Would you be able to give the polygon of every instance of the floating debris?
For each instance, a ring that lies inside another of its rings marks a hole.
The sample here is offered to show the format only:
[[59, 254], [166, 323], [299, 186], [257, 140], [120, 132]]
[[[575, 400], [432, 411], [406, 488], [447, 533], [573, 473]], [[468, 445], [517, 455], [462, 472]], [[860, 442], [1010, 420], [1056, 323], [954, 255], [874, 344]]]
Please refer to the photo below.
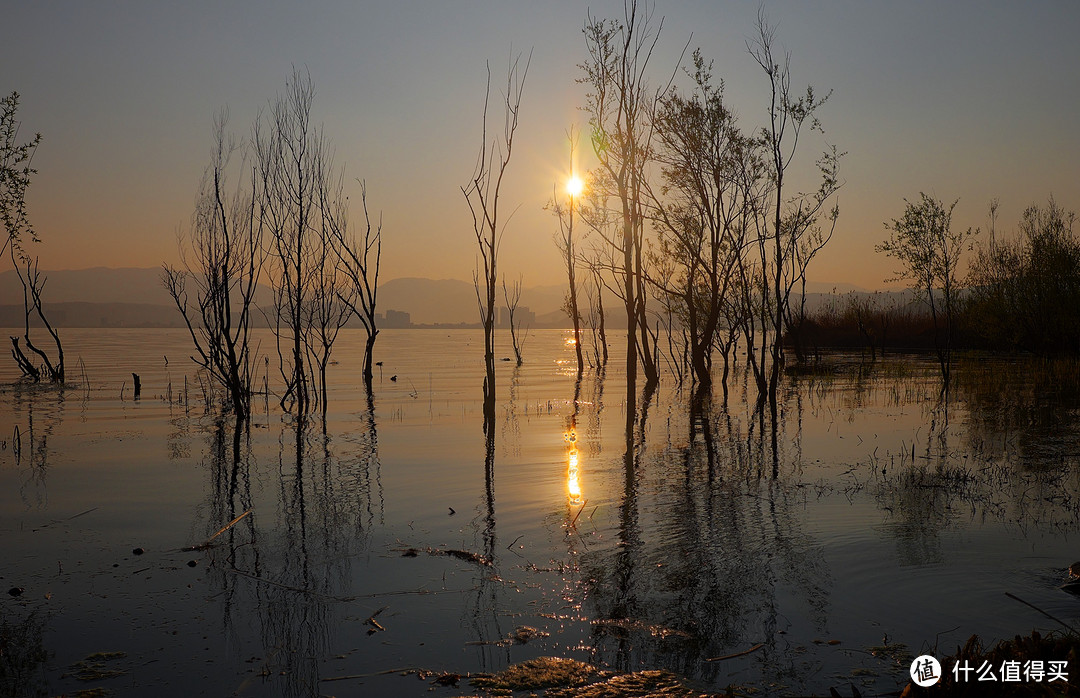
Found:
[[125, 652], [97, 652], [70, 666], [70, 671], [63, 676], [70, 676], [80, 681], [88, 682], [112, 678], [126, 674], [126, 670], [111, 668], [107, 663], [127, 657]]
[[635, 619], [599, 619], [592, 622], [594, 626], [610, 631], [616, 635], [625, 633], [636, 632], [647, 633], [653, 637], [661, 639], [680, 638], [692, 638], [691, 633], [659, 625], [651, 624]]
[[433, 685], [448, 686], [456, 687], [458, 683], [462, 678], [460, 674], [447, 672], [439, 675], [432, 682]]
[[530, 626], [520, 626], [506, 637], [506, 642], [513, 644], [526, 644], [533, 639], [541, 637], [547, 637], [551, 634]]
[[[678, 676], [670, 672], [662, 670], [649, 670], [613, 676], [604, 681], [583, 686], [562, 688], [545, 691], [545, 698], [703, 698], [708, 695], [686, 686]], [[743, 696], [747, 693], [736, 693], [733, 686], [723, 695], [732, 696]]]
[[374, 634], [375, 632], [384, 631], [387, 629], [379, 623], [375, 618], [378, 616], [389, 608], [389, 606], [383, 606], [365, 620], [365, 624], [372, 626], [368, 631], [368, 635]]
[[483, 555], [463, 550], [454, 549], [432, 548], [429, 547], [420, 549], [416, 548], [409, 548], [402, 551], [402, 557], [417, 557], [420, 552], [435, 556], [448, 556], [484, 566], [491, 567], [492, 563], [490, 559]]

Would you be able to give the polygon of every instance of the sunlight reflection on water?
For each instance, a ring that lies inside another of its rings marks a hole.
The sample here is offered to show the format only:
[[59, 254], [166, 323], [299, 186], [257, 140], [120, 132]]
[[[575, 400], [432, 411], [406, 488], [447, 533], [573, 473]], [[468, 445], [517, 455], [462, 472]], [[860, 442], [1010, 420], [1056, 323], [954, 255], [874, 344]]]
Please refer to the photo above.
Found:
[[[125, 651], [124, 678], [105, 684], [119, 695], [186, 695], [221, 687], [241, 695], [310, 695], [328, 678], [404, 666], [487, 672], [536, 655], [564, 655], [622, 669], [669, 667], [716, 691], [733, 681], [825, 693], [842, 679], [893, 691], [903, 676], [861, 651], [888, 636], [912, 647], [961, 644], [972, 632], [1003, 638], [1049, 622], [1003, 596], [1009, 590], [1068, 622], [1080, 615], [1075, 599], [1055, 588], [1063, 569], [1076, 558], [1078, 430], [1067, 375], [1035, 375], [982, 360], [960, 373], [952, 402], [938, 402], [928, 361], [900, 356], [871, 366], [837, 356], [830, 370], [788, 379], [775, 452], [736, 380], [730, 402], [696, 405], [666, 377], [658, 393], [638, 402], [646, 417], [627, 438], [625, 381], [617, 346], [605, 373], [590, 368], [576, 385], [573, 346], [559, 330], [532, 333], [522, 368], [500, 363], [492, 472], [485, 474], [481, 336], [473, 331], [393, 330], [380, 333], [373, 402], [360, 391], [360, 332], [344, 332], [331, 371], [327, 430], [282, 416], [271, 398], [256, 400], [251, 429], [237, 432], [202, 409], [211, 387], [192, 370], [182, 332], [171, 330], [65, 330], [70, 355], [84, 360], [64, 391], [12, 385], [12, 366], [0, 367], [0, 531], [5, 537], [3, 580], [27, 590], [6, 602], [5, 621], [36, 634], [54, 657], [44, 670], [50, 695], [83, 687], [63, 673], [93, 651]], [[399, 677], [370, 677], [350, 686], [371, 693], [409, 693]], [[759, 653], [717, 664], [702, 661], [759, 644]], [[522, 643], [510, 636], [523, 624], [550, 634]], [[252, 513], [204, 547], [198, 547], [245, 510]], [[131, 399], [132, 372], [142, 376], [142, 400]], [[510, 356], [509, 338], [499, 338], [498, 356]], [[274, 389], [272, 365], [263, 378]]]

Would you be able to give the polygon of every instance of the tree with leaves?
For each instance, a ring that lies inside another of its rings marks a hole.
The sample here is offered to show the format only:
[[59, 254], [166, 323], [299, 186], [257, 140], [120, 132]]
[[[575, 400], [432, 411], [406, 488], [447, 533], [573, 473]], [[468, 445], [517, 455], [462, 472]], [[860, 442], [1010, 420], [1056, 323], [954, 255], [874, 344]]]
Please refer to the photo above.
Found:
[[[37, 132], [30, 141], [19, 143], [19, 130], [21, 123], [17, 118], [19, 95], [15, 91], [0, 100], [0, 219], [4, 227], [4, 239], [0, 254], [7, 253], [23, 288], [24, 321], [22, 345], [18, 336], [11, 336], [12, 354], [23, 375], [35, 381], [45, 376], [53, 382], [63, 382], [65, 376], [64, 353], [59, 335], [46, 316], [42, 300], [42, 293], [47, 279], [39, 273], [37, 256], [31, 256], [24, 245], [39, 242], [28, 216], [25, 195], [37, 170], [32, 167], [32, 159], [43, 137]], [[37, 316], [47, 330], [56, 348], [55, 360], [31, 341], [30, 322], [33, 315]]]
[[935, 337], [935, 346], [943, 381], [943, 390], [948, 388], [951, 366], [951, 356], [958, 305], [959, 284], [957, 274], [962, 253], [978, 230], [954, 231], [951, 227], [951, 217], [958, 200], [946, 206], [942, 201], [922, 192], [916, 203], [905, 200], [906, 205], [903, 217], [884, 223], [891, 236], [875, 249], [897, 260], [902, 266], [894, 280], [906, 280], [911, 281], [930, 311]]
[[654, 282], [666, 296], [674, 301], [685, 332], [694, 381], [703, 386], [711, 385], [711, 354], [722, 330], [734, 331], [735, 327], [722, 328], [725, 301], [737, 279], [736, 268], [746, 247], [746, 219], [754, 192], [742, 175], [755, 153], [755, 143], [738, 128], [736, 118], [724, 102], [723, 83], [713, 81], [711, 67], [697, 50], [693, 55], [693, 92], [689, 94], [673, 89], [663, 96], [654, 117], [657, 145], [654, 156], [661, 168], [662, 190], [651, 198], [659, 237], [657, 249], [660, 257], [674, 264], [673, 274], [655, 274]]

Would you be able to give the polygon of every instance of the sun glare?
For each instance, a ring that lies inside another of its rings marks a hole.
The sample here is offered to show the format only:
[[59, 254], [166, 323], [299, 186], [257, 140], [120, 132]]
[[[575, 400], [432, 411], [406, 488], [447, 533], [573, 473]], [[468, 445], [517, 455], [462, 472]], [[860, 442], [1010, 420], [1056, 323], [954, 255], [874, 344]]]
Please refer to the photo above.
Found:
[[575, 197], [579, 195], [584, 188], [584, 184], [582, 180], [576, 176], [571, 176], [566, 185], [566, 188], [569, 195]]

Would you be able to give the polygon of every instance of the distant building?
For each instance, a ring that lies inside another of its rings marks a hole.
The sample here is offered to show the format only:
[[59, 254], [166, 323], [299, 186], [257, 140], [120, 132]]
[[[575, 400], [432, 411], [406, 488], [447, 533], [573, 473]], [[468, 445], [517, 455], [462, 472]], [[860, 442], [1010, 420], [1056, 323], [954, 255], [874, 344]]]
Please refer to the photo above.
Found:
[[411, 318], [408, 312], [393, 310], [387, 310], [385, 316], [385, 328], [407, 328], [411, 326]]
[[[527, 307], [518, 305], [514, 312], [516, 322], [519, 327], [527, 327], [535, 324], [536, 314]], [[496, 307], [496, 327], [505, 329], [509, 329], [510, 325], [510, 314], [508, 306]]]

